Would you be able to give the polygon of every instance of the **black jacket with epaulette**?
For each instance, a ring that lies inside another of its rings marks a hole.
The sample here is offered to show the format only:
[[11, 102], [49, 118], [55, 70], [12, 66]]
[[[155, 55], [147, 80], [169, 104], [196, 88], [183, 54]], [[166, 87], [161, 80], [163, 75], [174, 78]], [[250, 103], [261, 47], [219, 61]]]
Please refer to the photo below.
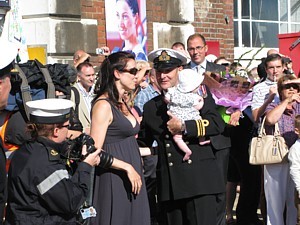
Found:
[[86, 163], [80, 163], [75, 173], [71, 176], [68, 171], [66, 165], [61, 158], [60, 153], [64, 149], [64, 144], [59, 144], [45, 138], [39, 138], [34, 142], [28, 142], [17, 150], [11, 162], [8, 181], [8, 203], [6, 217], [6, 224], [14, 225], [12, 224], [25, 225], [32, 224], [37, 225], [41, 224], [45, 225], [56, 224], [75, 224], [75, 220], [77, 212], [86, 199], [90, 177], [92, 167]]

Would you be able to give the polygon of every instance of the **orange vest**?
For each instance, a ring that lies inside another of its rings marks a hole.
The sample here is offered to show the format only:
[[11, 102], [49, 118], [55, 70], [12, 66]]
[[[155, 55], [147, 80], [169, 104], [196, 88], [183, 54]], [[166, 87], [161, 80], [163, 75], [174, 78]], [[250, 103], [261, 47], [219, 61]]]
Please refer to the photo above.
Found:
[[5, 136], [6, 127], [8, 123], [9, 119], [11, 115], [11, 113], [8, 113], [6, 116], [6, 117], [1, 130], [0, 131], [0, 137], [2, 141], [4, 151], [5, 151], [6, 156], [7, 160], [6, 163], [6, 167], [7, 173], [9, 168], [11, 156], [12, 152], [20, 148], [18, 147], [20, 146], [9, 143], [6, 143]]

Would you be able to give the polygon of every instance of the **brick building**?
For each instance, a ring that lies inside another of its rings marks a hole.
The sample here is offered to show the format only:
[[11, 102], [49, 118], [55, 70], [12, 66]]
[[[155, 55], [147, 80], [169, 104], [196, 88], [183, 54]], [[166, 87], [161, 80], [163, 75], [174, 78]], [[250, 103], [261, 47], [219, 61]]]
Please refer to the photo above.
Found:
[[[178, 4], [179, 1], [170, 0], [166, 1], [156, 0], [146, 1], [147, 26], [148, 42], [148, 51], [150, 51], [157, 47], [170, 47], [173, 42], [180, 41], [186, 44], [186, 39], [191, 33], [184, 35], [179, 27], [190, 25], [194, 26], [194, 31], [203, 34], [208, 41], [218, 41], [220, 46], [220, 55], [223, 55], [233, 60], [234, 44], [233, 19], [233, 0], [227, 0], [223, 1], [219, 0], [196, 0], [191, 2], [190, 0], [186, 1], [186, 4], [191, 4], [192, 8], [194, 11], [193, 22], [181, 21], [176, 21], [177, 17], [176, 15], [167, 15], [170, 10], [174, 11], [174, 4]], [[82, 18], [97, 19], [98, 43], [98, 47], [106, 45], [105, 18], [105, 5], [104, 0], [82, 0], [81, 3]], [[165, 40], [157, 40], [155, 29], [154, 28], [160, 24], [170, 25], [170, 32], [163, 35]], [[158, 42], [158, 46], [155, 46], [154, 42]]]
[[[170, 47], [173, 42], [178, 41], [185, 43], [188, 36], [194, 32], [198, 32], [204, 35], [208, 41], [218, 44], [219, 54], [231, 60], [236, 60], [244, 53], [252, 49], [253, 51], [243, 57], [242, 64], [247, 65], [255, 53], [262, 45], [266, 47], [255, 56], [254, 65], [259, 64], [261, 58], [265, 56], [268, 49], [279, 48], [277, 34], [299, 32], [300, 28], [300, 2], [296, 0], [197, 0], [146, 0], [147, 31], [148, 41], [148, 51], [161, 47]], [[47, 63], [62, 62], [66, 63], [72, 60], [73, 53], [78, 49], [83, 49], [93, 55], [92, 61], [97, 64], [104, 58], [95, 55], [95, 48], [106, 45], [105, 0], [5, 0], [11, 1], [12, 9], [10, 18], [22, 18], [22, 22], [6, 19], [11, 22], [9, 31], [3, 33], [9, 36], [9, 39], [21, 40], [27, 45], [42, 45], [46, 48]], [[17, 28], [22, 31], [22, 36], [12, 36], [11, 31]], [[0, 7], [0, 29], [1, 25], [1, 5]], [[210, 50], [212, 44], [208, 43]]]

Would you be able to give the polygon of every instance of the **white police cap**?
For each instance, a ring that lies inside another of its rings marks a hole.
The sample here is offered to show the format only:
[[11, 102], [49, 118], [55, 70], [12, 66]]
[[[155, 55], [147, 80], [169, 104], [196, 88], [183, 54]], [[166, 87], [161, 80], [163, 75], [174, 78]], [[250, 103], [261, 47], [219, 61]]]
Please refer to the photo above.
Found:
[[171, 49], [167, 48], [160, 48], [156, 50], [154, 50], [148, 54], [148, 60], [153, 62], [154, 66], [155, 69], [160, 70], [175, 68], [176, 67], [187, 64], [187, 57], [182, 53], [176, 50]]
[[45, 124], [58, 124], [63, 123], [69, 120], [70, 114], [70, 109], [75, 105], [72, 101], [64, 99], [58, 99], [53, 98], [49, 99], [45, 99], [26, 102], [27, 107], [28, 105], [30, 116], [29, 121], [34, 123]]
[[6, 40], [2, 38], [0, 38], [0, 70], [4, 69], [6, 67], [13, 62], [17, 55], [18, 51], [18, 50], [17, 46], [13, 43]]
[[204, 80], [204, 76], [199, 74], [195, 71], [191, 69], [184, 69], [179, 72], [179, 83], [177, 87], [179, 91], [185, 93], [190, 92], [194, 90], [199, 87], [203, 80]]

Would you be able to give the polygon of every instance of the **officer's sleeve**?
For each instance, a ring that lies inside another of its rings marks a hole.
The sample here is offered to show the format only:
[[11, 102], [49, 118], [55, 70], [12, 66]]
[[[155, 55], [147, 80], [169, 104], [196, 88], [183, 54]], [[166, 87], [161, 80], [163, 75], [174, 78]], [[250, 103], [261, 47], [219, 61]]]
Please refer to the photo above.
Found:
[[204, 100], [204, 105], [200, 112], [202, 119], [198, 120], [193, 120], [185, 121], [186, 130], [185, 134], [186, 138], [205, 137], [209, 137], [218, 135], [224, 132], [225, 126], [225, 124], [216, 108], [218, 108], [217, 107], [207, 86], [206, 88], [207, 92], [207, 96]]
[[[138, 139], [139, 146], [145, 147], [143, 146], [152, 147], [153, 142], [154, 140], [151, 127], [149, 127], [149, 121], [151, 121], [153, 119], [152, 114], [155, 109], [155, 105], [154, 104], [151, 100], [145, 104], [141, 123], [140, 124], [140, 130], [138, 134]], [[152, 148], [150, 148], [151, 150], [152, 152]], [[153, 151], [152, 154], [154, 154]]]
[[[92, 167], [88, 164], [83, 162], [79, 164], [79, 165], [74, 175], [70, 178], [67, 170], [62, 167], [58, 169], [52, 169], [53, 172], [49, 174], [50, 169], [45, 172], [41, 172], [41, 176], [45, 177], [36, 185], [37, 189], [40, 196], [51, 211], [58, 213], [69, 214], [75, 214], [86, 199], [88, 192], [88, 186], [90, 179], [90, 174]], [[47, 173], [48, 171], [48, 176], [43, 176]]]

